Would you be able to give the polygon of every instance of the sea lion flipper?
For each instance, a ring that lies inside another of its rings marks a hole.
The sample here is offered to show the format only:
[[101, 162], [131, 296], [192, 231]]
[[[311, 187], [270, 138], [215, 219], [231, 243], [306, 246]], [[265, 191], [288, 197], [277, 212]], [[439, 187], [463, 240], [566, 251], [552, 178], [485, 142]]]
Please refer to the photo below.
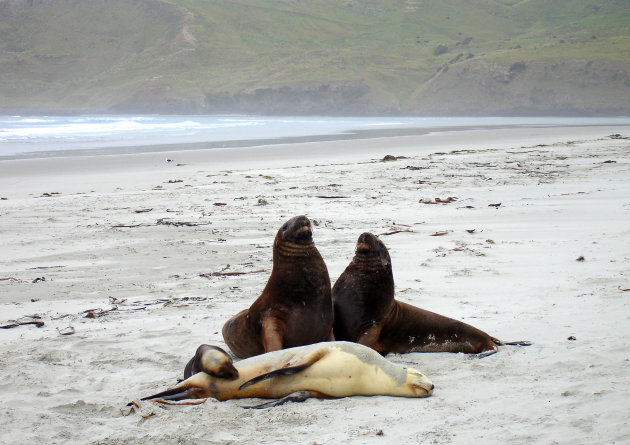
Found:
[[528, 341], [513, 341], [511, 342], [506, 342], [502, 343], [505, 345], [518, 346], [531, 346], [532, 344], [532, 342]]
[[175, 387], [167, 390], [150, 396], [144, 397], [139, 400], [143, 401], [160, 400], [171, 401], [175, 401], [192, 398], [196, 398], [194, 388], [189, 388], [178, 385]]
[[261, 381], [279, 376], [295, 374], [309, 367], [321, 358], [326, 354], [326, 350], [319, 350], [306, 355], [300, 359], [294, 364], [289, 363], [282, 367], [257, 376], [242, 384], [239, 388], [240, 391]]
[[212, 377], [204, 372], [199, 372], [171, 388], [156, 394], [139, 399], [143, 401], [160, 399], [170, 401], [177, 401], [187, 399], [207, 398], [211, 395], [209, 388]]
[[485, 358], [498, 352], [498, 347], [495, 346], [493, 349], [488, 350], [478, 353], [474, 353], [470, 355], [469, 355], [468, 359], [480, 359]]
[[257, 405], [251, 406], [244, 406], [243, 409], [262, 409], [279, 406], [285, 403], [290, 402], [303, 402], [309, 398], [314, 396], [311, 391], [305, 390], [297, 391], [279, 399]]
[[515, 341], [505, 342], [498, 339], [494, 337], [490, 337], [491, 339], [496, 345], [501, 346], [507, 346], [505, 345], [514, 346], [531, 346], [533, 342], [527, 341]]
[[[195, 361], [195, 357], [193, 356], [188, 362], [185, 367], [184, 372], [184, 380], [188, 378], [192, 376], [193, 374], [192, 370], [194, 361]], [[177, 381], [179, 382], [184, 381], [182, 380]]]
[[370, 347], [378, 352], [382, 352], [384, 349], [379, 340], [380, 338], [381, 332], [383, 325], [379, 323], [374, 323], [368, 328], [363, 331], [357, 338], [356, 343], [362, 344], [362, 345]]
[[280, 350], [284, 348], [283, 336], [285, 328], [285, 324], [282, 319], [271, 314], [268, 314], [263, 320], [260, 334], [263, 347], [265, 352]]
[[279, 376], [295, 374], [307, 368], [311, 364], [300, 364], [300, 365], [289, 367], [280, 368], [258, 376], [251, 379], [240, 386], [238, 390], [242, 390], [252, 385], [264, 380]]

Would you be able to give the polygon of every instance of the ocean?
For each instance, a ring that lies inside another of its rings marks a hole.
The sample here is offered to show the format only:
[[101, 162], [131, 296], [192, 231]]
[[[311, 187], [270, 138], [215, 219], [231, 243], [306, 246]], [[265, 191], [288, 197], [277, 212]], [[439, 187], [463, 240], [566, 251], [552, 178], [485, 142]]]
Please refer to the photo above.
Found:
[[177, 144], [195, 144], [194, 148], [228, 147], [238, 145], [262, 145], [314, 138], [331, 140], [358, 137], [368, 131], [380, 130], [391, 131], [399, 130], [436, 131], [473, 127], [536, 126], [630, 124], [630, 117], [611, 118], [498, 117], [469, 118], [463, 117], [283, 117], [237, 116], [126, 116], [0, 116], [0, 158], [45, 157], [63, 154], [69, 151], [85, 154], [107, 149], [116, 153], [168, 150], [175, 150]]

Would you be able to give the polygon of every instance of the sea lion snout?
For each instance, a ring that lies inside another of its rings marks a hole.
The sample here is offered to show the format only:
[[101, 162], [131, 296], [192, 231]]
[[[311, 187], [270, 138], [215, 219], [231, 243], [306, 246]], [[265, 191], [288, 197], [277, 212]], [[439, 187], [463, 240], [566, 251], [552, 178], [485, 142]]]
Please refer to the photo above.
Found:
[[301, 240], [311, 240], [312, 238], [312, 231], [310, 226], [304, 226], [302, 227], [296, 231], [296, 239]]
[[234, 366], [231, 360], [229, 362], [225, 361], [219, 364], [213, 368], [212, 376], [213, 374], [217, 377], [226, 379], [231, 380], [237, 379], [239, 377], [238, 370]]
[[391, 263], [390, 257], [387, 249], [380, 239], [376, 235], [366, 232], [359, 236], [356, 246], [355, 253], [358, 256], [366, 258], [375, 258], [379, 257], [383, 267], [388, 267]]
[[295, 217], [284, 223], [278, 233], [278, 238], [283, 241], [298, 243], [308, 244], [312, 242], [312, 228], [310, 220], [305, 215], [301, 215]]
[[435, 386], [425, 375], [418, 371], [413, 369], [408, 369], [407, 383], [415, 394], [419, 397], [427, 397], [432, 395]]
[[380, 240], [373, 233], [365, 232], [359, 236], [356, 246], [355, 250], [355, 254], [362, 256], [369, 257], [374, 257], [378, 256], [380, 252], [379, 245]]

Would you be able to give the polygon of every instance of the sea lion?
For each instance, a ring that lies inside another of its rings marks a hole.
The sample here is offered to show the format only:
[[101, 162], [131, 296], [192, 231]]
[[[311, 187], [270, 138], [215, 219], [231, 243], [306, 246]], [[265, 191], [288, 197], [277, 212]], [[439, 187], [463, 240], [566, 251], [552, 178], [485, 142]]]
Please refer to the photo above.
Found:
[[245, 358], [271, 351], [314, 343], [333, 339], [332, 329], [333, 317], [330, 280], [327, 268], [313, 241], [311, 224], [307, 216], [296, 216], [288, 221], [278, 230], [273, 247], [273, 266], [271, 275], [262, 293], [249, 308], [238, 313], [224, 324], [222, 333], [226, 343], [236, 356]]
[[489, 355], [498, 351], [498, 346], [501, 342], [471, 325], [395, 300], [391, 260], [387, 249], [376, 235], [364, 232], [357, 241], [355, 256], [335, 283], [332, 292], [334, 308], [334, 330], [336, 339], [356, 342], [370, 347], [384, 355], [390, 352], [400, 353], [413, 352], [459, 352]]
[[[366, 396], [377, 395], [386, 395], [406, 397], [426, 397], [432, 394], [434, 386], [430, 380], [418, 370], [392, 363], [370, 348], [354, 343], [336, 342], [325, 342], [275, 351], [252, 357], [235, 363], [236, 377], [220, 377], [216, 366], [232, 360], [224, 353], [224, 360], [217, 360], [217, 351], [223, 350], [204, 345], [198, 349], [202, 370], [168, 390], [140, 400], [173, 401], [211, 397], [221, 401], [230, 399], [253, 398], [280, 399], [276, 401], [254, 407], [274, 406], [289, 400], [302, 401], [309, 397], [324, 398], [337, 398], [358, 395]], [[213, 354], [211, 359], [205, 360], [205, 354]]]

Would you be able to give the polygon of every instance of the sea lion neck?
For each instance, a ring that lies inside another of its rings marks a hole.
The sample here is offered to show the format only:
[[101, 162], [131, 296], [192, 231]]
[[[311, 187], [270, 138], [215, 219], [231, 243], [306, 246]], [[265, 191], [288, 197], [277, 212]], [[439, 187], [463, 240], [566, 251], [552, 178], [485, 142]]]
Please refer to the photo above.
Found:
[[288, 241], [275, 240], [273, 254], [274, 262], [281, 259], [283, 257], [307, 257], [315, 254], [317, 250], [313, 241], [309, 243], [296, 243]]

